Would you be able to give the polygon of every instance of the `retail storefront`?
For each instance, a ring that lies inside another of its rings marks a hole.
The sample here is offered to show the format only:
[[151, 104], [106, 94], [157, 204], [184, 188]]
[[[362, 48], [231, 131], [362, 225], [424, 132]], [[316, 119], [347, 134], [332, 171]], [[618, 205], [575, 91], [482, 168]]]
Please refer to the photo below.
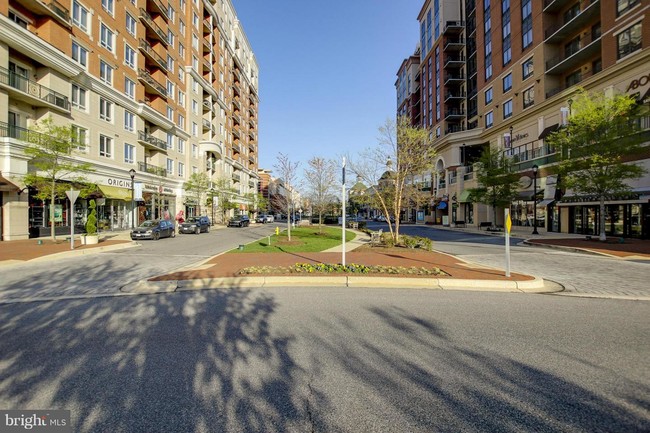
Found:
[[[650, 202], [646, 199], [637, 198], [632, 200], [610, 201], [605, 205], [605, 233], [609, 236], [631, 237], [645, 239], [650, 239]], [[569, 233], [599, 236], [600, 230], [600, 204], [585, 197], [583, 202], [564, 202], [558, 203], [560, 214], [565, 214], [567, 220]], [[569, 198], [570, 201], [576, 198]]]
[[176, 195], [173, 189], [169, 187], [156, 185], [147, 183], [142, 183], [142, 201], [138, 201], [138, 214], [139, 222], [152, 219], [162, 219], [173, 220], [176, 213]]

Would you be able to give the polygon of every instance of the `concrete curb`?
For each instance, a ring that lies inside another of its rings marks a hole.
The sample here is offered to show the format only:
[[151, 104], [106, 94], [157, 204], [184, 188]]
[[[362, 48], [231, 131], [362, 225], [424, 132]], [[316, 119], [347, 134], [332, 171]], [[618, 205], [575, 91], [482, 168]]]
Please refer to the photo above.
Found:
[[301, 287], [338, 287], [361, 288], [387, 288], [406, 289], [410, 288], [451, 291], [479, 291], [529, 293], [556, 293], [565, 289], [557, 283], [548, 282], [538, 277], [532, 280], [523, 281], [481, 280], [432, 278], [379, 277], [363, 276], [335, 276], [331, 277], [319, 276], [244, 276], [245, 277], [209, 278], [186, 280], [154, 281], [142, 281], [122, 288], [122, 293], [133, 293], [148, 294], [209, 289], [234, 288]]
[[102, 252], [138, 247], [140, 245], [136, 242], [132, 241], [128, 243], [110, 245], [85, 249], [79, 249], [46, 255], [22, 262], [23, 263], [29, 263], [53, 260], [70, 257], [74, 257], [84, 255], [94, 254]]

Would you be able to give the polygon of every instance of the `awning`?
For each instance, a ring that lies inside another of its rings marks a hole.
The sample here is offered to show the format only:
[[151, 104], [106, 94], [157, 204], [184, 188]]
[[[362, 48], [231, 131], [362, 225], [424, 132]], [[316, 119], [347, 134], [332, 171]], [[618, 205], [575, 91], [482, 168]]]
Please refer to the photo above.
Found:
[[535, 205], [538, 207], [544, 207], [544, 208], [555, 201], [554, 199], [545, 199], [540, 201]]
[[0, 175], [0, 191], [14, 192], [19, 191], [20, 191], [21, 188], [9, 180], [2, 176], [1, 172]]
[[556, 132], [559, 128], [559, 124], [554, 124], [554, 125], [546, 127], [541, 133], [538, 138], [540, 139], [544, 139], [549, 135], [554, 132]]
[[458, 202], [461, 203], [468, 203], [472, 202], [471, 196], [471, 192], [468, 190], [464, 190], [460, 195], [458, 199]]
[[98, 185], [99, 189], [104, 194], [104, 198], [121, 200], [130, 201], [131, 199], [131, 190], [124, 188], [117, 187], [104, 185]]

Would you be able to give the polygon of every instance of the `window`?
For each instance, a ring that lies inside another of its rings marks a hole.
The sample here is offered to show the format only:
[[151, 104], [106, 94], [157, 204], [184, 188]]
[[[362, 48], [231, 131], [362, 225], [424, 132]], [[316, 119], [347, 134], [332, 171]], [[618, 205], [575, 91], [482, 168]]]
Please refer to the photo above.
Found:
[[167, 80], [166, 85], [166, 91], [168, 96], [172, 99], [174, 99], [175, 96], [174, 85], [170, 80]]
[[102, 0], [102, 5], [103, 9], [104, 9], [112, 15], [113, 15], [114, 11], [114, 0]]
[[505, 93], [510, 90], [512, 89], [512, 73], [508, 73], [503, 79], [503, 93]]
[[85, 151], [87, 147], [87, 142], [88, 130], [77, 125], [71, 125], [72, 133], [72, 142], [74, 143], [77, 150]]
[[196, 122], [192, 122], [192, 134], [194, 137], [198, 137], [198, 126]]
[[88, 50], [82, 47], [77, 43], [73, 41], [72, 44], [72, 59], [78, 63], [85, 67], [87, 66]]
[[487, 113], [486, 112], [485, 121], [485, 127], [488, 128], [492, 127], [493, 125], [493, 112], [491, 111]]
[[133, 164], [135, 161], [135, 146], [131, 145], [132, 144], [125, 143], [124, 146], [124, 162], [128, 164]]
[[109, 101], [103, 98], [100, 98], [100, 119], [110, 122], [112, 122], [112, 114], [113, 106], [112, 102]]
[[175, 12], [174, 8], [170, 5], [168, 5], [168, 9], [167, 14], [169, 18], [169, 19], [173, 24], [175, 21]]
[[523, 0], [521, 8], [522, 12], [522, 50], [525, 49], [532, 44], [533, 40], [532, 7], [532, 0]]
[[193, 12], [192, 22], [194, 27], [198, 29], [199, 27], [199, 18], [196, 12]]
[[167, 133], [166, 136], [167, 149], [173, 149], [174, 145], [174, 135], [171, 133]]
[[186, 1], [184, 0], [180, 0], [179, 4], [181, 9], [181, 10], [185, 11], [186, 5]]
[[510, 99], [503, 104], [503, 119], [506, 119], [512, 116], [513, 112], [513, 103], [512, 99]]
[[125, 130], [133, 132], [135, 129], [135, 116], [134, 114], [130, 112], [125, 110], [124, 113], [124, 128]]
[[125, 77], [125, 94], [131, 99], [135, 99], [135, 92], [136, 86], [135, 82], [130, 79]]
[[198, 172], [198, 167], [196, 166], [192, 166], [192, 174], [197, 174]]
[[522, 79], [524, 80], [528, 78], [533, 75], [534, 69], [533, 57], [531, 57], [523, 62], [522, 65]]
[[180, 43], [178, 48], [180, 57], [183, 58], [185, 57], [185, 49], [184, 44]]
[[166, 112], [166, 116], [168, 120], [173, 121], [173, 112], [174, 114], [172, 107], [168, 106], [167, 105]]
[[136, 53], [134, 49], [132, 48], [127, 44], [125, 44], [125, 64], [130, 67], [135, 69], [136, 63]]
[[198, 101], [193, 99], [192, 102], [192, 113], [194, 114], [198, 114]]
[[104, 61], [100, 61], [100, 79], [105, 83], [109, 85], [112, 85], [113, 75], [113, 68], [105, 62]]
[[197, 35], [193, 33], [192, 36], [192, 47], [197, 50], [198, 50], [199, 46], [199, 41]]
[[642, 41], [642, 23], [640, 22], [636, 24], [617, 35], [617, 59], [620, 59], [636, 51], [641, 49]]
[[136, 21], [128, 12], [126, 15], [126, 29], [131, 35], [136, 36]]
[[570, 87], [575, 85], [582, 81], [581, 72], [582, 71], [578, 70], [568, 75], [565, 79], [565, 87]]
[[28, 24], [28, 20], [24, 17], [20, 15], [12, 10], [9, 10], [9, 14], [8, 15], [9, 19], [21, 27], [25, 29], [27, 29]]
[[180, 162], [178, 162], [178, 176], [180, 177], [184, 177], [184, 163]]
[[184, 154], [185, 152], [185, 140], [181, 138], [179, 138], [178, 141], [178, 152]]
[[173, 34], [171, 30], [168, 30], [167, 37], [168, 44], [172, 47], [174, 47], [175, 36], [174, 33]]
[[491, 103], [493, 99], [493, 90], [491, 87], [484, 92], [485, 98], [485, 105], [487, 105]]
[[78, 109], [82, 110], [86, 110], [87, 106], [87, 95], [86, 90], [82, 88], [75, 84], [72, 84], [72, 106]]
[[167, 158], [166, 163], [166, 167], [168, 175], [172, 175], [174, 170], [173, 171], [174, 165], [174, 161], [171, 159]]
[[185, 94], [183, 91], [179, 90], [178, 91], [178, 102], [181, 107], [185, 107]]
[[199, 67], [198, 64], [198, 60], [196, 56], [192, 56], [192, 68], [193, 70], [198, 72]]
[[524, 109], [530, 106], [534, 105], [534, 87], [530, 87], [532, 88], [526, 89], [523, 93], [523, 107]]
[[75, 0], [72, 6], [73, 6], [72, 15], [72, 23], [78, 27], [85, 32], [88, 32], [88, 10]]
[[100, 45], [108, 50], [108, 51], [113, 52], [114, 48], [114, 35], [113, 31], [109, 29], [103, 22], [100, 26]]
[[112, 157], [112, 153], [113, 141], [112, 139], [106, 136], [102, 135], [100, 135], [99, 146], [99, 156], [110, 158]]
[[178, 116], [178, 122], [177, 124], [179, 128], [184, 129], [185, 125], [185, 120], [184, 116], [179, 113]]
[[167, 68], [173, 75], [174, 71], [174, 60], [172, 56], [168, 54], [167, 57]]
[[181, 34], [181, 35], [185, 36], [186, 32], [186, 26], [183, 20], [179, 20], [179, 30]]
[[192, 144], [192, 157], [197, 158], [198, 156], [198, 145], [194, 144]]
[[198, 87], [199, 89], [198, 81], [196, 79], [192, 78], [192, 90], [194, 93], [198, 93]]
[[640, 0], [617, 0], [617, 16], [619, 16], [626, 12], [630, 9], [638, 4], [639, 4]]

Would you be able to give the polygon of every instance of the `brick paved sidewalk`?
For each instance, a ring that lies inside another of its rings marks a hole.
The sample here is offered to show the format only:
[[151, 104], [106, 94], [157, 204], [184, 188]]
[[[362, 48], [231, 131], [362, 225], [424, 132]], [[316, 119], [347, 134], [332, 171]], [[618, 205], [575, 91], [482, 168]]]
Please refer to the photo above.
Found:
[[[70, 240], [66, 241], [64, 237], [59, 237], [55, 243], [50, 238], [40, 239], [40, 244], [38, 239], [34, 239], [11, 241], [0, 242], [0, 262], [10, 262], [27, 261], [60, 253], [72, 252], [70, 245]], [[130, 241], [122, 240], [107, 239], [101, 241], [95, 245], [81, 245], [80, 240], [75, 241], [75, 251], [79, 250], [84, 251], [120, 244], [130, 244]]]

